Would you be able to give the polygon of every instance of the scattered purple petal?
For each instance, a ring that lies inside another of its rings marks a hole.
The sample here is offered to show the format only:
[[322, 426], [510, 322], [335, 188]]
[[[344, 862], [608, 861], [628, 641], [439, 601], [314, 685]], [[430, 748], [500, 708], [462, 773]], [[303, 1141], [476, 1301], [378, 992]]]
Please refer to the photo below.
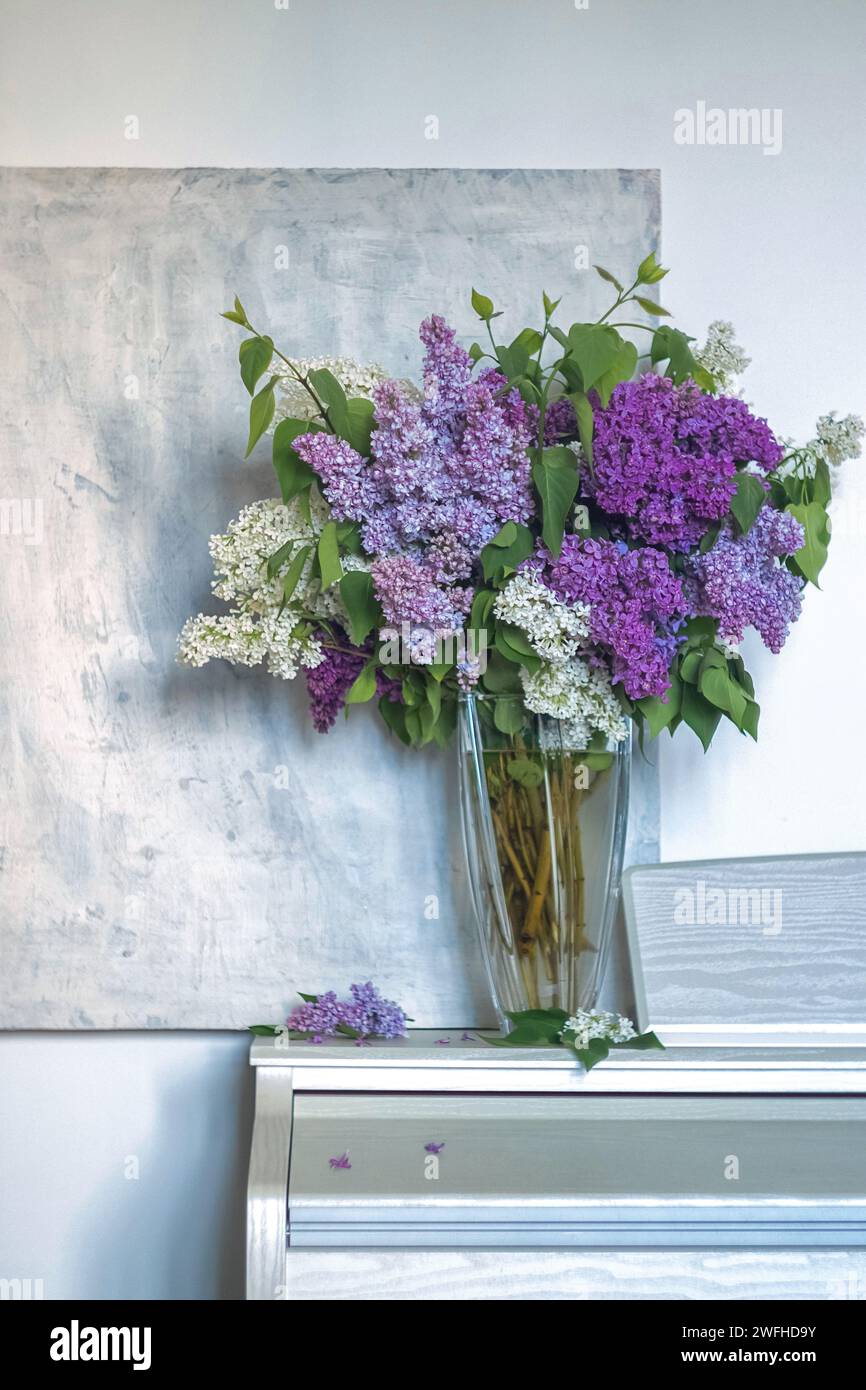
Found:
[[423, 1146], [426, 1153], [439, 1154], [445, 1148], [445, 1143], [444, 1141], [440, 1143], [434, 1142], [429, 1142]]
[[344, 1170], [352, 1167], [349, 1157], [348, 1150], [338, 1157], [331, 1157], [329, 1160], [329, 1165], [331, 1169], [337, 1169]]

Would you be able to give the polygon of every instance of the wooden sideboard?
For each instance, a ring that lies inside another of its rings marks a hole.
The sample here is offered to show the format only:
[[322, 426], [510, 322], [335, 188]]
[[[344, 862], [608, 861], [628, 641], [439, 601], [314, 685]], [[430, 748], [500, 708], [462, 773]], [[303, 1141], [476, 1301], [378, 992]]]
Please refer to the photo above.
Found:
[[256, 1100], [248, 1195], [247, 1297], [258, 1300], [298, 1298], [483, 1298], [866, 1297], [866, 1048], [677, 1048], [661, 1052], [619, 1051], [587, 1075], [564, 1049], [496, 1049], [463, 1029], [415, 1030], [405, 1039], [359, 1046], [348, 1040], [255, 1039], [252, 1047]]

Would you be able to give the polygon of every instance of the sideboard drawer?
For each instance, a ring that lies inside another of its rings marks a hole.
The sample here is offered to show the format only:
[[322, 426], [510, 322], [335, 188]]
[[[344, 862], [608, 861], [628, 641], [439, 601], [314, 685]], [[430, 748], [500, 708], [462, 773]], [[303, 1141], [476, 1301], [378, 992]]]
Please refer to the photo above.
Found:
[[295, 1094], [289, 1188], [289, 1238], [291, 1246], [572, 1245], [857, 1245], [866, 1242], [866, 1098], [730, 1096], [345, 1094], [302, 1092]]

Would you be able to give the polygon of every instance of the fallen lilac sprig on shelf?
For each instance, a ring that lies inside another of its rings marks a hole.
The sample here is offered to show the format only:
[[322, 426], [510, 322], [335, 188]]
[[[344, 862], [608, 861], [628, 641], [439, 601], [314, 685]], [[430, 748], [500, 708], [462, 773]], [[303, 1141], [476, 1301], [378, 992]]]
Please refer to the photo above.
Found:
[[587, 1072], [607, 1058], [611, 1050], [626, 1048], [641, 1050], [656, 1049], [664, 1050], [664, 1046], [652, 1031], [638, 1035], [631, 1020], [611, 1012], [579, 1010], [571, 1016], [564, 1009], [549, 1008], [505, 1013], [515, 1026], [506, 1037], [479, 1035], [493, 1046], [525, 1047], [530, 1046], [563, 1046], [572, 1049]]
[[394, 1038], [406, 1036], [406, 1023], [411, 1021], [399, 1005], [382, 997], [370, 981], [350, 986], [351, 999], [340, 1001], [334, 990], [318, 995], [299, 993], [303, 1003], [293, 1009], [284, 1025], [252, 1025], [248, 1030], [258, 1036], [275, 1036], [287, 1032], [307, 1037], [311, 1042], [320, 1043], [328, 1036], [347, 1036], [362, 1044], [369, 1038]]

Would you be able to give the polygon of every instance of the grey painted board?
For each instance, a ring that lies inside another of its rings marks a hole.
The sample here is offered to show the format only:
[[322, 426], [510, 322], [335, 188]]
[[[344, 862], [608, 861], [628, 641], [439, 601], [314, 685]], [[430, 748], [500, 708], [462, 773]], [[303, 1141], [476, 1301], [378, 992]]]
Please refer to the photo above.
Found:
[[[10, 1028], [221, 1028], [282, 1017], [297, 988], [315, 990], [372, 977], [422, 1025], [493, 1022], [463, 887], [453, 758], [430, 752], [409, 756], [365, 712], [323, 739], [304, 717], [305, 694], [258, 672], [175, 667], [175, 636], [186, 617], [210, 603], [207, 541], [248, 501], [275, 491], [265, 445], [244, 465], [245, 405], [236, 370], [237, 332], [217, 316], [238, 291], [254, 321], [295, 352], [352, 354], [404, 375], [420, 363], [417, 323], [434, 308], [471, 332], [468, 292], [477, 283], [506, 307], [516, 328], [535, 316], [541, 286], [587, 317], [607, 303], [603, 283], [575, 266], [575, 249], [624, 270], [659, 239], [659, 179], [655, 171], [7, 170], [0, 173], [0, 374], [11, 387], [2, 405], [0, 495], [19, 509], [0, 539], [5, 599], [0, 616], [0, 774], [3, 798], [0, 1025]], [[658, 816], [656, 776], [637, 763], [632, 859], [657, 856]]]
[[636, 990], [638, 1026], [655, 1028], [662, 1039], [684, 1045], [740, 1044], [845, 1046], [866, 1039], [866, 852], [702, 861], [633, 867], [625, 873], [624, 896]]

